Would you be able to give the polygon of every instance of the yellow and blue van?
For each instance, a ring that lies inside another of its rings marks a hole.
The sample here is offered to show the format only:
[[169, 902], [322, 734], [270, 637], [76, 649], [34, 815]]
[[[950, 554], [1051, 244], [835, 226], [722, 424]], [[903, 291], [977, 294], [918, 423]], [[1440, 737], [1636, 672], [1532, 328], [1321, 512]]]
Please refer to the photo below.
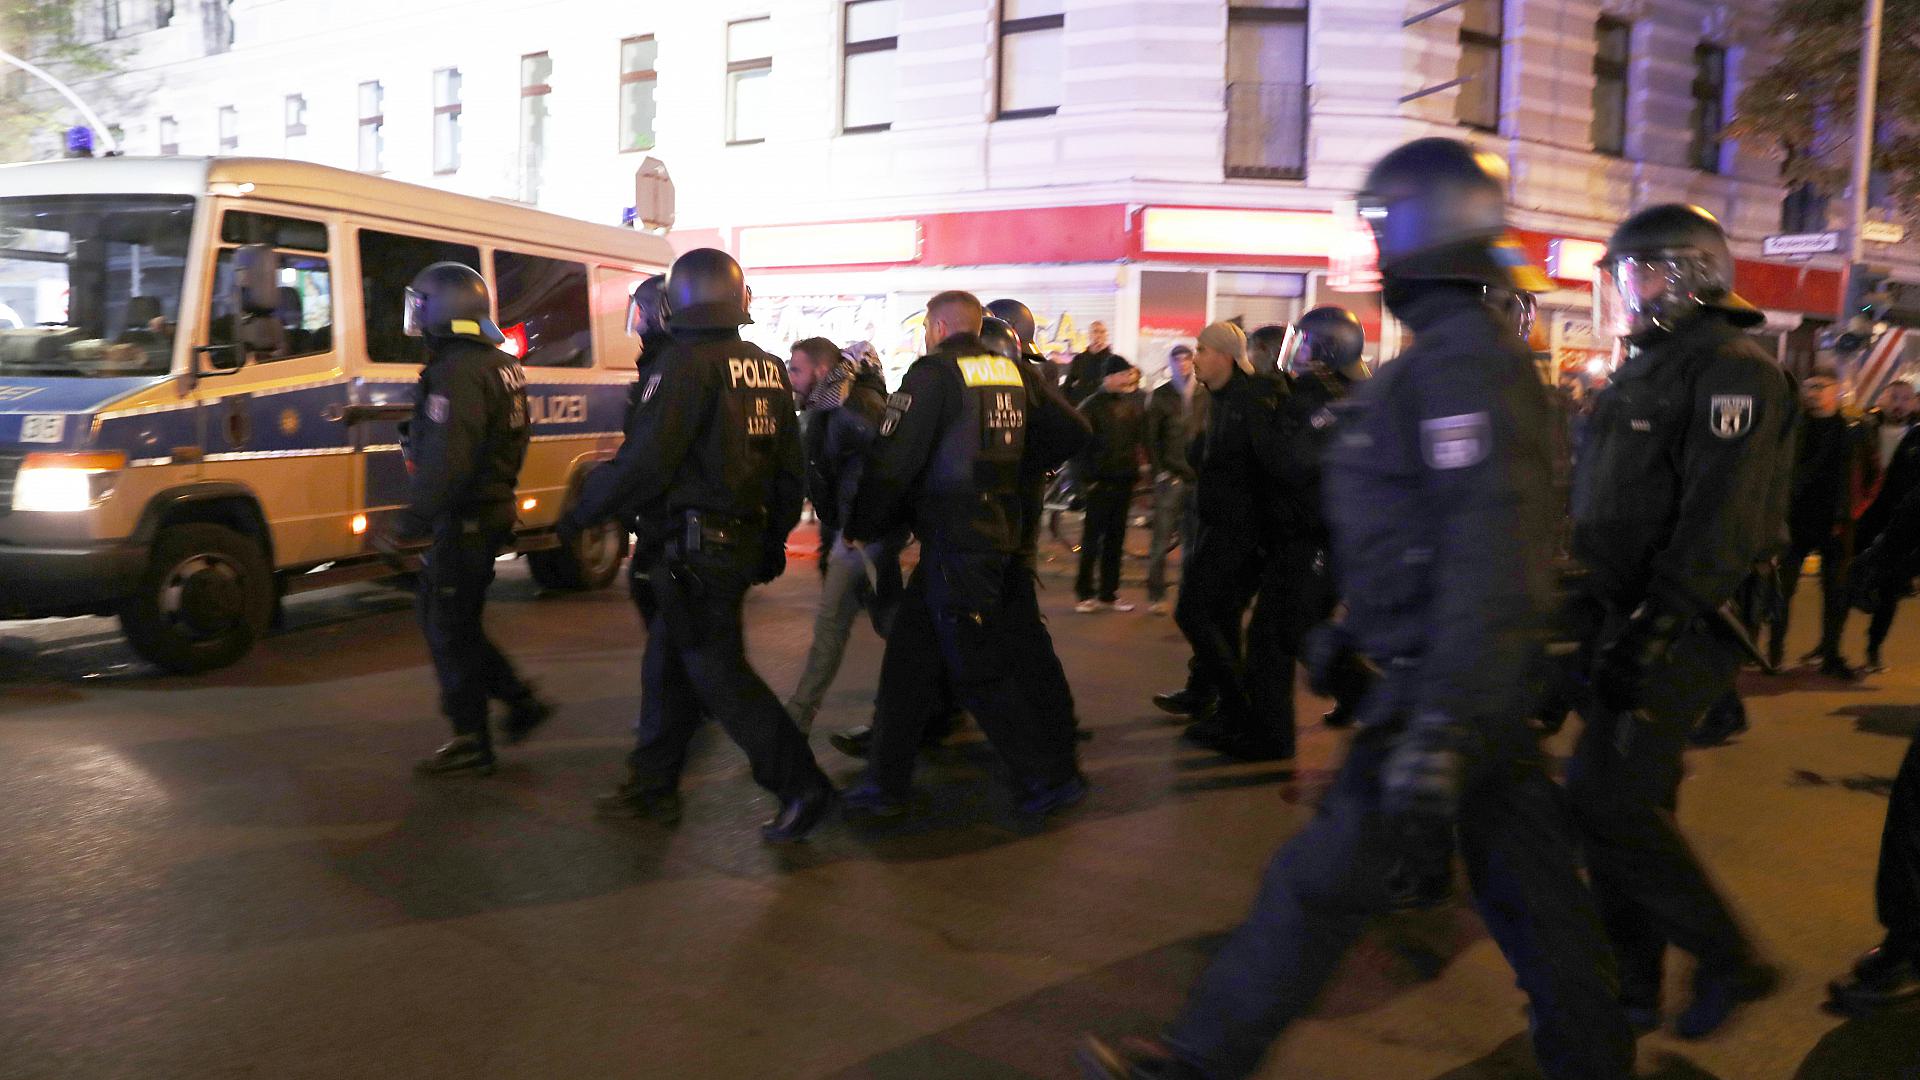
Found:
[[305, 163], [263, 159], [102, 158], [0, 167], [0, 619], [115, 614], [138, 653], [170, 671], [200, 671], [237, 661], [267, 629], [286, 594], [392, 573], [370, 550], [367, 534], [406, 499], [406, 471], [397, 435], [422, 358], [420, 342], [402, 333], [404, 287], [421, 267], [446, 259], [475, 267], [493, 289], [499, 323], [527, 372], [534, 435], [520, 481], [519, 549], [544, 587], [601, 588], [617, 575], [626, 537], [612, 526], [561, 550], [552, 530], [587, 470], [616, 450], [637, 345], [623, 333], [630, 290], [673, 257], [663, 237]]

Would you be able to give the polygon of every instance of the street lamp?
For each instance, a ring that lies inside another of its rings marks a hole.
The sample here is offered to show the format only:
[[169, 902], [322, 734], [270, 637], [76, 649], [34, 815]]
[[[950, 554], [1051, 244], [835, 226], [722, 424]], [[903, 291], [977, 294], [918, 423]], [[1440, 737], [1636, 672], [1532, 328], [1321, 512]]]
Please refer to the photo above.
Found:
[[49, 85], [75, 108], [104, 143], [106, 152], [110, 155], [120, 152], [117, 141], [105, 123], [72, 89], [43, 69], [4, 51], [0, 51], [0, 62], [5, 62], [39, 79]]

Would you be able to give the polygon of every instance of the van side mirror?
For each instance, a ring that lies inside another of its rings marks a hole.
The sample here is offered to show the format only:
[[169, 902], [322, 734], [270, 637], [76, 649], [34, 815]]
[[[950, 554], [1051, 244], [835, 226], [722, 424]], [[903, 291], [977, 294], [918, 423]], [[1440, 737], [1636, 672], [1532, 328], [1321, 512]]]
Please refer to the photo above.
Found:
[[238, 371], [244, 366], [245, 354], [243, 347], [238, 344], [218, 344], [195, 347], [186, 380], [186, 389], [193, 389], [202, 378], [228, 375]]
[[263, 244], [249, 244], [235, 250], [233, 265], [233, 283], [236, 310], [243, 315], [270, 316], [277, 314], [279, 303], [279, 256], [270, 246]]

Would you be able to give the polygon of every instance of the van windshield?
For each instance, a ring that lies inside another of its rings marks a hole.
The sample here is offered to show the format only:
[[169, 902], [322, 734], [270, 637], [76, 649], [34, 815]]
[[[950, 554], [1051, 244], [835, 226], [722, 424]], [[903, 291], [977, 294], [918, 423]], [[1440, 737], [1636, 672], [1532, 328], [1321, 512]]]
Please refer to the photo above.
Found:
[[0, 375], [59, 375], [93, 377], [163, 374], [170, 369], [195, 206], [192, 197], [125, 194], [0, 197]]

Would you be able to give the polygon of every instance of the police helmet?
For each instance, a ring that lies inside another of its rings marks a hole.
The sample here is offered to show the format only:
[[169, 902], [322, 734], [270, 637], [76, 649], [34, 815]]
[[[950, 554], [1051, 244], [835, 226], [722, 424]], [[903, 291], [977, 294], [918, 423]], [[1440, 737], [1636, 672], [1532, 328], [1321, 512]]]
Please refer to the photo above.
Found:
[[729, 329], [752, 323], [748, 310], [750, 297], [741, 267], [731, 256], [717, 249], [699, 248], [680, 256], [670, 268], [665, 284], [666, 312], [671, 328], [676, 331], [699, 329]]
[[664, 303], [666, 276], [661, 273], [649, 277], [637, 285], [631, 294], [628, 308], [627, 333], [634, 337], [643, 337], [648, 333], [664, 329], [666, 322]]
[[1015, 330], [1005, 320], [992, 316], [986, 316], [983, 320], [979, 338], [989, 351], [1010, 360], [1019, 360], [1022, 356], [1021, 343]]
[[1736, 326], [1751, 327], [1764, 323], [1764, 313], [1733, 292], [1734, 264], [1725, 232], [1713, 215], [1700, 207], [1674, 203], [1645, 208], [1627, 219], [1613, 234], [1598, 268], [1600, 279], [1593, 290], [1596, 327], [1619, 337], [1643, 339], [1676, 330], [1695, 314], [1708, 309], [1722, 311]]
[[988, 313], [1008, 324], [1019, 339], [1023, 350], [1032, 349], [1036, 331], [1036, 321], [1029, 307], [1018, 300], [1004, 298], [993, 301], [987, 305]]
[[1381, 276], [1390, 281], [1455, 281], [1538, 292], [1552, 287], [1543, 272], [1529, 263], [1523, 251], [1507, 237], [1506, 211], [1508, 170], [1498, 156], [1478, 151], [1458, 140], [1434, 137], [1412, 141], [1390, 152], [1372, 167], [1357, 198], [1359, 211], [1374, 232]]
[[1315, 366], [1353, 381], [1369, 378], [1370, 373], [1364, 360], [1365, 334], [1359, 318], [1348, 310], [1335, 306], [1321, 306], [1302, 315], [1295, 325], [1295, 344], [1292, 358], [1282, 358], [1296, 373]]
[[439, 262], [422, 269], [405, 289], [403, 332], [410, 337], [445, 338], [466, 338], [494, 346], [503, 345], [506, 339], [492, 318], [490, 293], [484, 279], [472, 268], [456, 262]]

